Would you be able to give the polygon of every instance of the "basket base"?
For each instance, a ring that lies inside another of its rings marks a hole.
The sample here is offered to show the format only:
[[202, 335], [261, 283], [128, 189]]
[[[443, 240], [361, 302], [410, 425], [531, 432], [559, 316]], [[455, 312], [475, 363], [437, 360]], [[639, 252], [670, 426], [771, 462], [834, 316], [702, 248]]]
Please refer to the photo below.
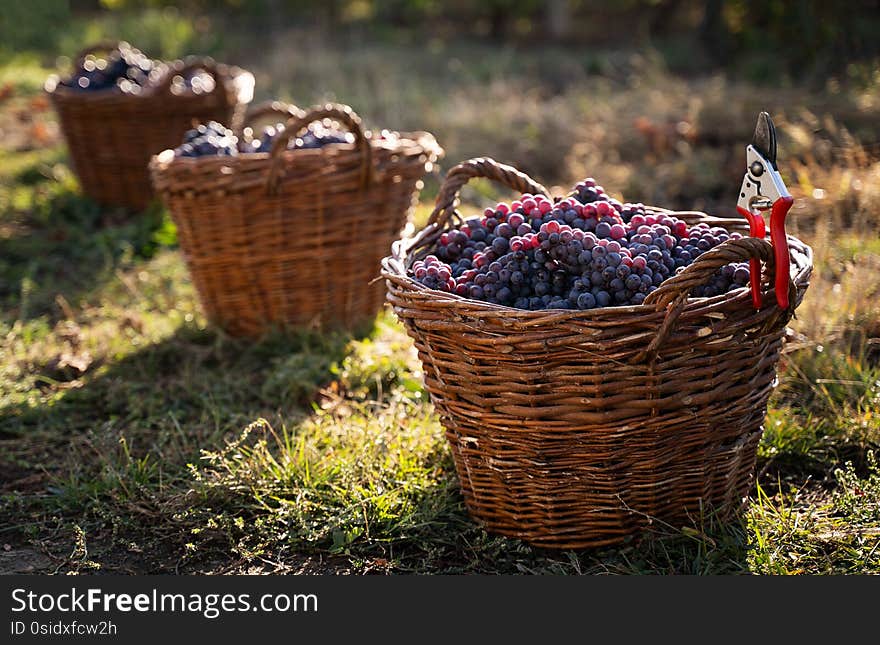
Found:
[[[587, 549], [618, 544], [657, 527], [673, 528], [703, 523], [709, 518], [718, 522], [734, 522], [742, 511], [752, 483], [759, 441], [763, 433], [762, 426], [729, 444], [707, 449], [710, 455], [692, 461], [693, 455], [665, 464], [655, 480], [651, 480], [649, 468], [637, 473], [621, 471], [620, 464], [582, 460], [577, 468], [557, 463], [521, 463], [515, 468], [474, 452], [457, 432], [448, 432], [466, 506], [471, 517], [490, 532], [522, 540], [536, 547], [558, 549]], [[545, 483], [536, 490], [538, 481]]]

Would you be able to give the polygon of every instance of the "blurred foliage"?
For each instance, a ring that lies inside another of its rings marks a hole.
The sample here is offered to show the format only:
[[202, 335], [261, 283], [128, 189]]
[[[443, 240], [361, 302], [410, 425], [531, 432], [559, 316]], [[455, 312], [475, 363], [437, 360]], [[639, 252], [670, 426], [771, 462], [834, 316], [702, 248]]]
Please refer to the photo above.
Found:
[[[709, 49], [718, 60], [747, 53], [762, 53], [769, 59], [783, 60], [788, 72], [793, 74], [810, 69], [829, 71], [844, 67], [853, 60], [874, 57], [880, 53], [880, 3], [875, 0], [855, 0], [845, 3], [845, 8], [837, 3], [814, 0], [714, 0], [704, 4], [720, 6], [721, 20], [715, 24], [703, 23], [703, 34]], [[710, 18], [711, 10], [705, 15]]]
[[53, 26], [66, 23], [70, 17], [70, 3], [65, 0], [29, 0], [25, 2], [14, 0], [0, 0], [0, 52], [7, 50], [14, 52], [26, 49], [35, 50], [51, 49], [57, 45], [56, 39], [57, 33]]
[[[136, 20], [128, 25], [143, 49], [154, 44], [155, 55], [175, 55], [182, 44], [208, 50], [232, 32], [256, 33], [275, 32], [292, 27], [319, 27], [337, 36], [367, 30], [417, 43], [424, 34], [442, 39], [459, 36], [498, 39], [518, 46], [567, 44], [580, 46], [633, 49], [653, 46], [663, 53], [671, 67], [697, 72], [722, 66], [752, 80], [774, 80], [782, 74], [797, 78], [847, 71], [853, 61], [872, 59], [880, 55], [880, 2], [876, 0], [853, 0], [844, 7], [822, 0], [625, 0], [612, 3], [601, 0], [297, 0], [31, 0], [0, 0], [0, 52], [31, 50], [69, 54], [69, 31], [87, 41], [97, 29], [79, 23], [128, 14], [153, 16], [151, 25]], [[110, 22], [125, 31], [126, 21], [117, 17]]]

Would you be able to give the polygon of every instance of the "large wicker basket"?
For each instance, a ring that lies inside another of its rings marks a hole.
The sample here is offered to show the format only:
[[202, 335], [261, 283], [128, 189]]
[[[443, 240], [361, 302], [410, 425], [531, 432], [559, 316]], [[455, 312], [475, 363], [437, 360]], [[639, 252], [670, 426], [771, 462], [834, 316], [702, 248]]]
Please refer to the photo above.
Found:
[[[228, 124], [242, 117], [244, 107], [253, 97], [254, 78], [250, 73], [239, 68], [216, 63], [209, 58], [190, 58], [167, 64], [160, 80], [143, 93], [135, 95], [112, 91], [85, 92], [59, 85], [56, 77], [49, 78], [46, 87], [59, 117], [61, 128], [69, 149], [73, 166], [85, 194], [101, 204], [139, 210], [147, 206], [153, 197], [148, 168], [151, 156], [179, 143], [185, 131], [193, 126], [193, 122], [214, 120]], [[215, 82], [212, 92], [198, 94], [188, 92], [176, 94], [171, 91], [173, 78], [199, 68], [211, 74]], [[119, 47], [119, 43], [103, 43], [85, 49], [77, 56], [80, 61], [88, 54], [109, 51]]]
[[[468, 510], [490, 530], [544, 547], [577, 548], [614, 544], [656, 520], [676, 524], [712, 512], [725, 519], [740, 508], [751, 484], [767, 401], [774, 382], [785, 326], [807, 288], [812, 265], [811, 249], [793, 237], [788, 238], [794, 267], [790, 310], [780, 310], [766, 284], [773, 271], [771, 246], [764, 240], [749, 238], [724, 243], [663, 284], [640, 305], [579, 311], [560, 310], [524, 311], [430, 290], [408, 277], [408, 266], [432, 251], [440, 234], [460, 218], [454, 210], [460, 188], [472, 177], [487, 177], [518, 191], [547, 195], [545, 188], [514, 169], [487, 159], [474, 159], [451, 169], [428, 224], [414, 239], [398, 241], [382, 264], [390, 302], [416, 344], [424, 368], [425, 382], [445, 428]], [[748, 288], [711, 298], [688, 298], [689, 289], [707, 280], [722, 265], [755, 257], [767, 263], [763, 308], [754, 310]], [[739, 221], [680, 211], [676, 217], [745, 231]]]
[[[354, 327], [374, 316], [384, 303], [384, 286], [378, 278], [381, 259], [408, 221], [424, 176], [442, 151], [430, 133], [387, 133], [383, 136], [363, 131], [359, 117], [348, 106], [328, 105], [302, 112], [274, 104], [274, 109], [290, 119], [270, 152], [227, 157], [176, 158], [168, 150], [150, 163], [154, 184], [177, 225], [180, 244], [207, 317], [233, 335], [259, 335], [272, 326]], [[313, 121], [331, 119], [355, 134], [354, 143], [330, 145], [319, 149], [287, 149], [288, 140]], [[265, 117], [266, 109], [255, 109], [253, 117]]]

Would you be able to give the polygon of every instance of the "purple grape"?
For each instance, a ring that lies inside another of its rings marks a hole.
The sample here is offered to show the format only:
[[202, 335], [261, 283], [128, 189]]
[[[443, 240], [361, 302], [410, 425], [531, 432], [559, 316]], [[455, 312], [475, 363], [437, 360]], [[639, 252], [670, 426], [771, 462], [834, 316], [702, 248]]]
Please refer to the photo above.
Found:
[[[616, 305], [637, 305], [669, 277], [687, 266], [703, 252], [734, 236], [705, 225], [690, 226], [667, 213], [653, 213], [640, 204], [623, 204], [608, 197], [592, 179], [578, 184], [578, 200], [567, 198], [553, 203], [542, 197], [525, 196], [517, 202], [487, 209], [482, 218], [468, 218], [460, 229], [451, 229], [442, 235], [435, 251], [436, 257], [413, 264], [413, 276], [427, 287], [522, 309], [586, 309]], [[691, 295], [699, 297], [726, 292], [748, 284], [748, 265], [727, 265]]]

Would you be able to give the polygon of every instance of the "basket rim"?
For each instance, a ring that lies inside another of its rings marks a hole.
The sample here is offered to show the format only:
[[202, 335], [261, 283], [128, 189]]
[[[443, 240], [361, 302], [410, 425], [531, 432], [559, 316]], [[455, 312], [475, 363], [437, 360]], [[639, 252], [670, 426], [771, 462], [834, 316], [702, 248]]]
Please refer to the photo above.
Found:
[[[473, 317], [518, 319], [524, 321], [538, 321], [551, 317], [556, 321], [595, 320], [617, 317], [622, 314], [657, 313], [658, 303], [634, 305], [598, 307], [586, 310], [554, 309], [527, 310], [473, 299], [424, 286], [408, 274], [407, 268], [415, 259], [411, 253], [414, 244], [429, 228], [425, 227], [414, 234], [398, 240], [394, 243], [392, 254], [385, 256], [381, 263], [381, 277], [392, 283], [401, 290], [428, 296], [458, 311], [467, 308], [466, 315]], [[798, 253], [791, 265], [798, 267], [798, 272], [790, 279], [798, 289], [807, 284], [813, 267], [813, 252], [810, 246], [793, 235], [786, 235], [790, 252], [794, 248]], [[688, 311], [697, 311], [702, 308], [713, 309], [722, 303], [751, 302], [749, 286], [745, 286], [726, 293], [710, 297], [695, 297], [688, 295], [686, 303]], [[645, 205], [646, 209], [672, 214], [687, 215], [707, 222], [732, 223], [731, 219], [711, 215], [701, 211], [674, 211], [657, 206]]]
[[[271, 152], [251, 152], [225, 156], [209, 155], [198, 157], [175, 157], [173, 149], [168, 148], [151, 156], [150, 167], [158, 172], [167, 172], [187, 167], [191, 169], [210, 170], [214, 167], [218, 169], [243, 163], [270, 162], [272, 156]], [[385, 150], [393, 154], [404, 154], [408, 157], [420, 156], [425, 154], [441, 156], [444, 152], [432, 133], [426, 131], [394, 132], [397, 136], [394, 140], [378, 139], [366, 134], [366, 138], [374, 149]], [[316, 156], [332, 156], [356, 151], [357, 143], [335, 143], [321, 148], [288, 149], [280, 152], [285, 158]]]
[[[121, 93], [112, 87], [85, 92], [61, 85], [62, 75], [57, 73], [51, 73], [43, 84], [43, 89], [51, 98], [72, 99], [86, 103], [98, 104], [125, 101], [142, 101], [153, 100], [161, 96], [163, 100], [198, 99], [203, 99], [211, 96], [213, 92], [202, 94], [156, 94], [151, 92], [136, 94]], [[225, 90], [234, 92], [238, 103], [248, 103], [252, 100], [256, 80], [253, 73], [246, 69], [238, 66], [219, 64], [218, 69], [223, 70], [222, 78]], [[171, 64], [177, 61], [171, 61], [164, 64]]]

